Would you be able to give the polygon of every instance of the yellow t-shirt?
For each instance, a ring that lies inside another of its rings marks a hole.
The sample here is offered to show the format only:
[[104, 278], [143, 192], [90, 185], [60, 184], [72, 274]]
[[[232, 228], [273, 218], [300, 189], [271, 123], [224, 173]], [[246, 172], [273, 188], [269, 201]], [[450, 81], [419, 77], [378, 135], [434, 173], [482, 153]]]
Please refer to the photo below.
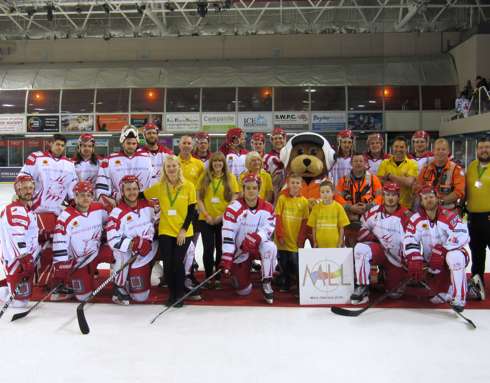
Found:
[[302, 221], [308, 218], [309, 213], [308, 202], [306, 198], [301, 196], [297, 197], [292, 197], [283, 193], [278, 198], [275, 208], [275, 214], [281, 219], [283, 226], [285, 243], [282, 246], [276, 238], [275, 240], [278, 250], [294, 252], [298, 251], [297, 241], [301, 226]]
[[[226, 201], [224, 197], [224, 187], [222, 179], [214, 177], [212, 181], [208, 186], [205, 193], [204, 197], [202, 200], [207, 213], [212, 217], [215, 218], [223, 214], [230, 201]], [[232, 193], [239, 193], [239, 187], [236, 178], [233, 174], [229, 173], [230, 187]], [[205, 176], [205, 173], [200, 177], [198, 185], [199, 190]], [[198, 219], [205, 220], [204, 216], [201, 212]]]
[[339, 241], [339, 229], [348, 225], [350, 222], [343, 207], [338, 202], [334, 201], [331, 204], [327, 205], [322, 202], [313, 207], [308, 220], [307, 225], [316, 229], [316, 240], [318, 248], [337, 248]]
[[[261, 169], [259, 176], [260, 176], [261, 182], [261, 186], [259, 192], [259, 196], [261, 199], [265, 199], [268, 192], [273, 193], [273, 188], [271, 175], [268, 172], [263, 169]], [[242, 181], [247, 174], [250, 172], [246, 171], [240, 174], [240, 191], [243, 191], [243, 188]]]
[[184, 178], [191, 182], [193, 185], [197, 185], [198, 181], [205, 169], [205, 165], [202, 161], [191, 156], [188, 160], [184, 160], [179, 156], [179, 160], [182, 170]]
[[[177, 237], [187, 215], [188, 206], [192, 204], [196, 204], [196, 191], [194, 185], [186, 179], [183, 184], [176, 188], [159, 182], [144, 191], [145, 198], [149, 200], [152, 199], [158, 199], [160, 207], [159, 234]], [[194, 232], [192, 224], [190, 224], [186, 233], [186, 237], [192, 237]]]
[[[390, 158], [382, 161], [379, 167], [377, 175], [378, 177], [382, 177], [388, 174], [392, 174], [396, 176], [413, 177], [417, 178], [418, 174], [418, 165], [416, 161], [412, 159], [405, 158], [401, 164], [397, 165], [391, 156]], [[412, 207], [413, 199], [414, 195], [411, 187], [400, 186], [400, 204], [405, 207], [409, 209]]]
[[486, 167], [481, 167], [478, 160], [473, 160], [469, 166], [466, 175], [466, 190], [467, 208], [470, 213], [483, 213], [490, 212], [490, 164], [486, 165]]

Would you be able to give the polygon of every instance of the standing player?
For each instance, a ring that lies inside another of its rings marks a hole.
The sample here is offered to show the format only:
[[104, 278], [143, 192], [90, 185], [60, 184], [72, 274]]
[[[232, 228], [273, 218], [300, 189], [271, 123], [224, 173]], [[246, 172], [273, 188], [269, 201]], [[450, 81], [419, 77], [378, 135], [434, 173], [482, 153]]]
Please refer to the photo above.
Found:
[[206, 132], [198, 132], [194, 135], [195, 145], [192, 153], [193, 157], [194, 157], [202, 161], [206, 165], [212, 153], [209, 149], [209, 134]]
[[122, 149], [121, 151], [112, 154], [101, 162], [96, 184], [96, 199], [103, 201], [104, 205], [108, 205], [115, 206], [117, 201], [122, 197], [120, 187], [122, 178], [127, 175], [133, 175], [137, 177], [139, 182], [143, 188], [149, 187], [154, 179], [154, 173], [152, 161], [149, 155], [142, 151], [138, 151], [138, 132], [136, 128], [130, 125], [123, 128], [119, 139]]
[[368, 135], [367, 140], [368, 149], [365, 155], [367, 162], [367, 166], [369, 171], [373, 174], [377, 174], [379, 166], [384, 159], [388, 158], [387, 154], [384, 153], [384, 140], [382, 134], [378, 133], [372, 133]]
[[337, 135], [337, 141], [338, 141], [336, 157], [335, 162], [330, 171], [330, 175], [334, 184], [337, 185], [338, 181], [343, 177], [349, 174], [352, 168], [351, 163], [351, 158], [353, 150], [354, 140], [354, 133], [350, 130], [342, 130]]
[[264, 158], [265, 152], [265, 135], [266, 134], [257, 132], [253, 134], [251, 138], [251, 144], [252, 150], [258, 152], [262, 158]]
[[159, 136], [158, 138], [159, 129], [157, 125], [151, 122], [150, 123], [145, 124], [143, 128], [144, 136], [146, 143], [144, 147], [140, 149], [143, 152], [147, 153], [151, 159], [153, 167], [153, 177], [151, 182], [151, 186], [152, 185], [160, 180], [163, 163], [166, 157], [170, 154], [172, 154], [171, 150], [165, 146], [159, 143]]
[[262, 275], [262, 292], [267, 303], [273, 304], [273, 292], [271, 284], [273, 272], [276, 266], [277, 248], [271, 238], [275, 228], [275, 218], [272, 205], [258, 197], [261, 179], [253, 174], [243, 178], [243, 198], [236, 200], [229, 205], [224, 213], [222, 234], [223, 240], [223, 253], [221, 263], [221, 267], [226, 275], [231, 275], [234, 286], [238, 295], [246, 295], [250, 294], [252, 287], [250, 276], [252, 259], [260, 259], [262, 263], [261, 271]]
[[221, 146], [219, 150], [225, 155], [228, 168], [233, 175], [238, 179], [239, 179], [241, 173], [246, 170], [245, 165], [245, 156], [247, 152], [242, 146], [242, 138], [244, 134], [243, 130], [239, 128], [232, 128], [228, 130], [226, 135], [226, 139], [225, 143]]
[[[351, 304], [358, 304], [366, 303], [369, 299], [369, 290], [371, 265], [382, 266], [386, 290], [392, 290], [398, 286], [406, 274], [402, 267], [402, 260], [403, 236], [411, 214], [410, 211], [400, 205], [400, 187], [394, 183], [386, 183], [383, 187], [383, 204], [374, 206], [361, 217], [361, 230], [359, 234], [358, 241], [354, 248], [355, 273], [356, 277], [356, 287], [354, 292], [351, 296]], [[400, 291], [391, 295], [392, 298], [399, 298], [404, 292]]]
[[107, 237], [115, 259], [114, 269], [117, 270], [134, 255], [138, 255], [134, 262], [124, 268], [116, 278], [112, 300], [117, 304], [128, 305], [131, 299], [140, 302], [147, 301], [150, 292], [151, 262], [157, 253], [157, 244], [153, 240], [155, 232], [155, 214], [153, 206], [147, 201], [139, 198], [140, 188], [138, 177], [127, 175], [122, 178], [120, 187], [122, 198], [120, 202], [111, 212], [107, 226]]
[[412, 135], [411, 144], [412, 142], [413, 152], [408, 157], [417, 161], [419, 173], [423, 167], [431, 162], [433, 158], [433, 153], [429, 149], [430, 142], [430, 138], [429, 134], [425, 131], [421, 130], [422, 131], [417, 131]]
[[95, 185], [96, 180], [99, 168], [99, 160], [95, 152], [95, 139], [93, 135], [89, 133], [81, 134], [78, 141], [77, 149], [74, 155], [73, 159], [78, 180], [83, 181], [87, 181], [94, 185]]
[[[108, 217], [103, 205], [93, 201], [93, 184], [87, 181], [80, 181], [74, 186], [75, 206], [69, 206], [62, 212], [58, 219], [53, 241], [53, 280], [54, 284], [62, 283], [68, 286], [75, 295], [78, 300], [84, 300], [94, 289], [93, 277], [99, 263], [113, 263], [111, 252], [107, 245], [101, 247], [101, 240], [104, 226]], [[59, 291], [51, 296], [56, 300], [68, 299]]]
[[0, 259], [7, 279], [0, 281], [0, 301], [6, 301], [11, 293], [15, 296], [11, 303], [11, 307], [25, 307], [32, 292], [32, 285], [35, 267], [35, 260], [40, 249], [38, 241], [38, 229], [37, 218], [30, 208], [35, 187], [32, 177], [24, 175], [19, 175], [14, 184], [15, 193], [18, 197], [16, 201], [8, 204], [0, 214]]
[[284, 165], [280, 159], [280, 153], [281, 149], [285, 146], [286, 142], [287, 136], [286, 132], [281, 128], [274, 128], [271, 135], [271, 141], [272, 147], [271, 151], [266, 154], [264, 160], [264, 169], [271, 174], [274, 191], [275, 200], [277, 199], [281, 190], [284, 185], [286, 174]]

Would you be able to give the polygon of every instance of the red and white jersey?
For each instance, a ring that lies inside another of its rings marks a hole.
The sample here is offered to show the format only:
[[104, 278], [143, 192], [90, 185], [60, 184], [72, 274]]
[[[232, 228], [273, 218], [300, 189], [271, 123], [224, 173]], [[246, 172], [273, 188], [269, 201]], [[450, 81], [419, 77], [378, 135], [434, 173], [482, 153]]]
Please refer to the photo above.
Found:
[[154, 173], [152, 161], [148, 153], [138, 150], [133, 156], [129, 157], [122, 152], [113, 153], [108, 157], [101, 161], [96, 183], [95, 190], [97, 200], [102, 194], [116, 199], [120, 199], [120, 182], [123, 177], [127, 175], [132, 175], [137, 177], [140, 183], [141, 190], [148, 188], [152, 184]]
[[370, 153], [366, 153], [365, 156], [368, 169], [369, 172], [375, 175], [377, 174], [380, 165], [383, 160], [389, 158], [389, 154], [384, 154], [380, 157], [382, 158], [377, 158], [373, 157]]
[[86, 181], [90, 182], [95, 186], [96, 181], [99, 170], [99, 165], [100, 161], [98, 158], [94, 164], [91, 160], [83, 160], [74, 163], [75, 169], [79, 181]]
[[154, 208], [145, 200], [138, 200], [137, 206], [134, 209], [122, 201], [111, 211], [106, 228], [108, 242], [116, 257], [120, 253], [127, 253], [131, 251], [130, 246], [131, 240], [138, 236], [144, 239], [150, 240], [153, 244], [152, 249], [146, 256], [138, 256], [133, 265], [134, 268], [142, 267], [150, 262], [156, 254], [157, 248], [157, 243], [153, 241], [155, 232], [155, 215]]
[[57, 158], [53, 156], [50, 152], [45, 152], [37, 151], [28, 156], [19, 174], [26, 174], [31, 176], [35, 182], [35, 190], [31, 209], [36, 213], [51, 212], [58, 216], [62, 210], [62, 204], [67, 196], [69, 200], [74, 198], [73, 187], [78, 180], [73, 162], [64, 156]]
[[340, 157], [336, 158], [334, 165], [332, 167], [329, 172], [330, 177], [335, 185], [337, 185], [338, 181], [345, 176], [349, 175], [352, 169], [351, 162], [351, 158], [350, 156], [348, 157]]
[[277, 175], [284, 177], [285, 173], [285, 169], [284, 165], [280, 159], [280, 152], [273, 149], [265, 155], [264, 160], [264, 169], [271, 174], [273, 178]]
[[467, 226], [458, 215], [444, 208], [438, 208], [435, 220], [430, 220], [425, 211], [421, 209], [412, 216], [409, 222], [404, 239], [404, 246], [405, 256], [415, 252], [423, 254], [425, 260], [429, 261], [433, 247], [438, 244], [443, 246], [447, 251], [462, 249], [469, 243], [469, 235]]
[[223, 245], [223, 257], [227, 255], [236, 258], [241, 254], [240, 248], [245, 238], [248, 233], [257, 233], [261, 238], [262, 242], [271, 240], [275, 228], [276, 220], [273, 207], [270, 203], [259, 198], [256, 209], [249, 208], [243, 199], [233, 201], [227, 208], [223, 216], [223, 225], [222, 229]]
[[16, 260], [30, 254], [35, 258], [40, 248], [38, 241], [38, 236], [39, 232], [37, 220], [37, 215], [17, 200], [7, 205], [0, 214], [0, 256], [3, 263], [11, 272], [15, 271], [15, 264]]
[[385, 255], [390, 262], [397, 267], [401, 267], [403, 241], [404, 237], [405, 229], [412, 213], [407, 209], [400, 206], [395, 212], [391, 214], [386, 211], [383, 205], [376, 205], [366, 212], [361, 218], [361, 229], [358, 238], [358, 242], [369, 241], [370, 234], [374, 235], [385, 251]]
[[71, 259], [75, 260], [77, 266], [83, 267], [87, 265], [95, 259], [98, 255], [104, 226], [109, 216], [101, 203], [93, 202], [89, 207], [88, 212], [81, 212], [74, 207], [70, 206], [65, 209], [58, 218], [54, 233], [53, 244], [53, 262], [59, 262], [66, 261]]
[[410, 159], [414, 159], [417, 163], [419, 172], [421, 171], [423, 167], [429, 164], [434, 158], [434, 156], [432, 152], [426, 151], [428, 152], [424, 152], [421, 156], [417, 156], [415, 153], [411, 154], [408, 156]]
[[168, 155], [173, 153], [167, 148], [163, 145], [158, 145], [158, 150], [151, 150], [145, 146], [138, 151], [144, 152], [148, 154], [151, 160], [153, 168], [153, 177], [150, 186], [156, 183], [161, 179], [163, 164]]
[[237, 154], [233, 152], [231, 152], [226, 155], [226, 162], [229, 170], [238, 180], [239, 178], [241, 173], [246, 171], [245, 161], [246, 157], [246, 154]]

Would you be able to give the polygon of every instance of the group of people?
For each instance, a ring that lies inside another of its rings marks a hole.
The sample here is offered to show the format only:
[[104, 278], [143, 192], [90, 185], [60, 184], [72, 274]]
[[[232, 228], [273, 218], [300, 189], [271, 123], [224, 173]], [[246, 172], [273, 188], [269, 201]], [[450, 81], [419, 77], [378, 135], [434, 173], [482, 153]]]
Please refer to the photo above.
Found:
[[[74, 159], [64, 157], [66, 138], [55, 134], [48, 151], [32, 153], [26, 160], [14, 184], [16, 199], [1, 212], [0, 245], [6, 277], [0, 290], [0, 301], [14, 294], [13, 306], [26, 306], [34, 283], [57, 288], [52, 298], [64, 299], [74, 296], [83, 301], [94, 289], [100, 263], [110, 263], [113, 271], [118, 273], [113, 288], [113, 302], [126, 305], [131, 301], [144, 302], [149, 298], [152, 269], [163, 263], [162, 286], [168, 286], [169, 296], [166, 304], [181, 307], [183, 295], [201, 300], [194, 275], [196, 244], [200, 235], [203, 243], [203, 263], [208, 289], [221, 289], [221, 277], [230, 277], [236, 292], [241, 295], [251, 294], [252, 286], [251, 270], [260, 269], [262, 292], [266, 303], [274, 303], [273, 285], [278, 284], [281, 291], [288, 291], [298, 283], [298, 251], [308, 240], [312, 247], [329, 248], [348, 246], [354, 248], [356, 287], [351, 299], [354, 304], [368, 301], [372, 266], [378, 266], [380, 278], [394, 298], [402, 295], [401, 280], [428, 281], [436, 294], [433, 301], [446, 300], [462, 311], [468, 298], [484, 299], [483, 277], [489, 228], [490, 206], [483, 196], [490, 191], [490, 172], [486, 172], [490, 157], [490, 140], [478, 142], [477, 159], [470, 166], [466, 175], [461, 167], [452, 161], [448, 141], [437, 138], [430, 153], [430, 135], [420, 130], [412, 136], [413, 153], [408, 155], [408, 142], [402, 137], [394, 138], [390, 155], [385, 154], [383, 136], [377, 133], [368, 134], [368, 153], [356, 153], [354, 133], [348, 130], [339, 132], [334, 166], [321, 177], [318, 195], [303, 192], [309, 188], [301, 174], [293, 174], [279, 158], [288, 138], [285, 131], [276, 127], [270, 135], [272, 150], [265, 154], [266, 137], [265, 133], [254, 133], [250, 141], [252, 151], [247, 151], [245, 133], [241, 128], [230, 129], [222, 146], [213, 154], [209, 149], [209, 136], [204, 132], [180, 137], [178, 156], [158, 142], [158, 126], [148, 122], [142, 129], [146, 145], [139, 147], [139, 131], [133, 126], [124, 127], [120, 136], [121, 150], [102, 159], [95, 156], [95, 138], [90, 134], [81, 134]], [[467, 285], [465, 269], [469, 259], [465, 247], [468, 243], [472, 251], [472, 277]], [[462, 220], [463, 208], [468, 210], [470, 233]]]

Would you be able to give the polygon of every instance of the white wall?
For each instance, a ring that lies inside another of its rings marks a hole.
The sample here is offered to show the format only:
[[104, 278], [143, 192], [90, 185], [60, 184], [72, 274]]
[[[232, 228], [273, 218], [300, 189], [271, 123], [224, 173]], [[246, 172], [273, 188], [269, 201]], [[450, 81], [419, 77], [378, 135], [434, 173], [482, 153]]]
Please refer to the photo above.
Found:
[[447, 136], [459, 134], [475, 133], [480, 132], [488, 132], [490, 129], [490, 113], [481, 114], [473, 116], [466, 118], [454, 120], [449, 121], [442, 123], [440, 131], [440, 136]]

